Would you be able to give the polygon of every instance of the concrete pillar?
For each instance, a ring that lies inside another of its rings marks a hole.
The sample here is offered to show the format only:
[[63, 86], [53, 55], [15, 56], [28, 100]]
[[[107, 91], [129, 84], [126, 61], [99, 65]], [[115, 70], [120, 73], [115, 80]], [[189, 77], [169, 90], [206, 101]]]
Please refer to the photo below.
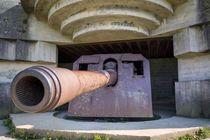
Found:
[[0, 59], [5, 60], [15, 60], [15, 50], [16, 48], [15, 41], [4, 40], [0, 40]]
[[0, 39], [0, 106], [0, 119], [5, 117], [10, 113], [16, 113], [21, 111], [17, 109], [13, 103], [10, 98], [10, 85], [12, 80], [17, 73], [26, 68], [37, 65], [54, 66], [56, 66], [57, 62], [57, 49], [56, 45], [44, 42], [34, 41], [36, 42], [29, 41], [17, 40], [4, 40]]
[[43, 62], [52, 63], [56, 63], [57, 59], [56, 51], [57, 51], [56, 45], [44, 42], [39, 41], [35, 42], [27, 41], [17, 40], [16, 45], [16, 60], [28, 61], [35, 62]]
[[0, 105], [1, 103], [0, 108], [0, 119], [7, 117], [10, 111], [11, 100], [10, 97], [9, 93], [10, 93], [9, 91], [10, 87], [10, 83], [0, 83]]
[[176, 100], [176, 105], [177, 115], [185, 116], [190, 117], [203, 117], [210, 118], [210, 109], [207, 107], [210, 106], [210, 90], [209, 92], [210, 86], [210, 52], [209, 54], [210, 46], [210, 24], [198, 26], [185, 29], [182, 31], [174, 35], [174, 53], [178, 60], [178, 78], [179, 82], [176, 82], [175, 86]]

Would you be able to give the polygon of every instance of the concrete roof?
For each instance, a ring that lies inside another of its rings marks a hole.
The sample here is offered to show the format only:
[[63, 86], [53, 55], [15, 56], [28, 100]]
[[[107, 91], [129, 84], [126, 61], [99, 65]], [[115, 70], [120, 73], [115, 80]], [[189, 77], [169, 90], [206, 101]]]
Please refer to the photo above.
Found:
[[75, 42], [94, 42], [97, 38], [97, 41], [107, 41], [129, 39], [133, 39], [150, 36], [150, 32], [160, 26], [164, 19], [168, 17], [173, 15], [174, 11], [174, 7], [186, 1], [187, 0], [120, 0], [29, 0], [22, 0], [22, 4], [26, 12], [30, 12], [34, 11], [35, 15], [38, 20], [42, 20], [48, 22], [49, 26], [59, 31], [66, 36], [70, 38]]

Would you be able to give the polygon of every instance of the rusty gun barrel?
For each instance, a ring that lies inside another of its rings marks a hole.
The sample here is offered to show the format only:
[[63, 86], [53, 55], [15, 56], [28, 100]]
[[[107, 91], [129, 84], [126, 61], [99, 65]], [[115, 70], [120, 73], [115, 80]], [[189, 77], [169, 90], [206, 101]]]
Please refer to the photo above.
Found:
[[24, 70], [17, 74], [12, 83], [11, 88], [11, 96], [13, 101], [18, 108], [26, 112], [32, 113], [36, 113], [45, 112], [51, 110], [68, 102], [78, 96], [84, 93], [89, 92], [98, 88], [115, 84], [117, 80], [117, 74], [115, 71], [109, 70], [106, 71], [104, 70], [98, 72], [84, 71], [71, 71], [67, 69], [61, 68], [56, 68], [41, 66], [36, 66]]

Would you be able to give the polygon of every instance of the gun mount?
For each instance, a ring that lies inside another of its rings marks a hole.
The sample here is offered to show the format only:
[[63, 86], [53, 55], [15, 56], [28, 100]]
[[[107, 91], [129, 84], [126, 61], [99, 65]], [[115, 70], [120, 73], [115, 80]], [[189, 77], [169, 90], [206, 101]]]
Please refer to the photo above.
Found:
[[118, 79], [116, 83], [113, 85], [97, 89], [77, 97], [69, 102], [68, 112], [67, 116], [71, 118], [75, 118], [79, 117], [84, 118], [88, 117], [91, 118], [153, 118], [152, 103], [151, 89], [150, 74], [150, 65], [149, 60], [140, 54], [96, 54], [94, 55], [86, 55], [82, 56], [75, 61], [73, 65], [73, 70], [96, 71], [102, 70], [111, 69], [117, 72]]

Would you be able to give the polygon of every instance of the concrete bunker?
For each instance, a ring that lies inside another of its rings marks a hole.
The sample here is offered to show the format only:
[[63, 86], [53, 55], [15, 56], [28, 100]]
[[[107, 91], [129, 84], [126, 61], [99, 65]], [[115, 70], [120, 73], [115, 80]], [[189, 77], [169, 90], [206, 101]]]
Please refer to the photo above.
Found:
[[[50, 66], [71, 67], [74, 61], [83, 55], [106, 54], [122, 54], [124, 53], [141, 54], [150, 60], [151, 75], [153, 99], [153, 108], [177, 111], [175, 115], [189, 117], [209, 118], [210, 114], [210, 100], [209, 87], [210, 71], [209, 35], [210, 31], [209, 16], [209, 2], [196, 0], [160, 0], [156, 1], [146, 0], [130, 0], [129, 2], [125, 0], [116, 1], [112, 0], [101, 0], [98, 6], [93, 3], [86, 2], [89, 0], [79, 0], [77, 4], [61, 3], [69, 0], [21, 0], [24, 10], [21, 7], [19, 0], [2, 0], [0, 3], [1, 22], [0, 57], [1, 61], [0, 68], [0, 90], [1, 94], [0, 103], [0, 117], [13, 113], [18, 113], [19, 111], [10, 100], [10, 85], [13, 78], [18, 72], [26, 68], [36, 65]], [[146, 134], [150, 133], [151, 129], [156, 130], [156, 136], [148, 136], [148, 139], [160, 138], [160, 127], [171, 132], [166, 131], [165, 139], [174, 135], [174, 129], [171, 129], [172, 124], [177, 128], [184, 130], [194, 129], [194, 127], [199, 127], [208, 125], [210, 121], [206, 120], [197, 122], [197, 120], [184, 118], [183, 123], [177, 123], [176, 119], [163, 120], [162, 125], [151, 125], [146, 128]], [[121, 130], [117, 135], [124, 139], [128, 138], [145, 137], [141, 130], [144, 122], [136, 123], [138, 126], [131, 127], [124, 123], [121, 128], [133, 128], [137, 129], [138, 134], [131, 135], [130, 131], [126, 132], [127, 138]], [[29, 124], [37, 128], [37, 122], [42, 123], [43, 126], [48, 126], [45, 120], [50, 119], [45, 117], [33, 123], [31, 118], [26, 119], [29, 114], [11, 115], [14, 116], [25, 116], [21, 125]], [[100, 123], [97, 127], [90, 127], [86, 125], [90, 131], [86, 134], [91, 136], [92, 130], [101, 130]], [[73, 127], [66, 127], [65, 131], [74, 130], [75, 126], [68, 121], [68, 125]], [[50, 122], [49, 125], [54, 124], [62, 125], [61, 118], [56, 121]], [[80, 66], [80, 70], [87, 70], [88, 66], [85, 64]], [[57, 63], [57, 44], [59, 51], [59, 63]], [[40, 98], [32, 103], [34, 105], [42, 99], [41, 93]], [[82, 121], [79, 125], [79, 131], [84, 126]], [[141, 74], [138, 70], [133, 70], [133, 74]], [[41, 132], [45, 135], [46, 133], [41, 127]], [[179, 71], [177, 77], [177, 60]], [[39, 130], [28, 129], [27, 132]], [[91, 26], [83, 26], [90, 22]], [[39, 116], [39, 114], [35, 114], [32, 118]], [[50, 9], [54, 9], [54, 11], [48, 12]], [[174, 90], [176, 95], [176, 104], [175, 100]], [[59, 2], [55, 5], [54, 6], [54, 2]], [[174, 52], [172, 47], [174, 43]], [[114, 30], [110, 31], [113, 26]], [[61, 126], [59, 129], [64, 130]], [[137, 4], [137, 8], [133, 9]], [[60, 23], [64, 23], [62, 27]], [[61, 44], [68, 44], [62, 46]], [[135, 65], [141, 65], [140, 63]]]

